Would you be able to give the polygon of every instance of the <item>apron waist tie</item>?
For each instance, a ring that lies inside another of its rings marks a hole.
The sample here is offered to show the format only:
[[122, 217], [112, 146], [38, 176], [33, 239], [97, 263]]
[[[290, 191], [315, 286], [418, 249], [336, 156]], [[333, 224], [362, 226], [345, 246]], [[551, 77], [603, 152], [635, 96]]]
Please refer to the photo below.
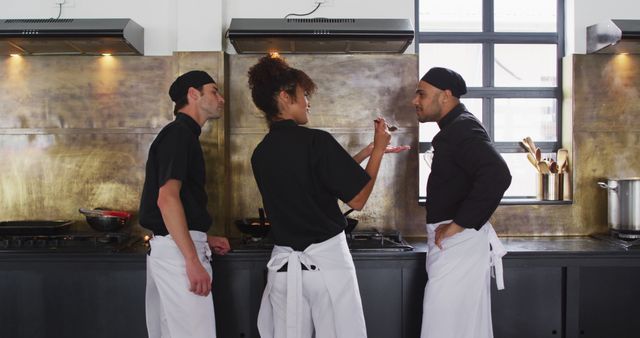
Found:
[[491, 247], [490, 260], [490, 264], [492, 267], [491, 272], [491, 276], [496, 279], [496, 285], [498, 290], [502, 290], [505, 288], [503, 274], [503, 270], [502, 257], [507, 254], [507, 251], [502, 244], [499, 239], [493, 227], [489, 227], [489, 242]]
[[303, 301], [302, 288], [302, 265], [310, 266], [310, 257], [302, 252], [296, 251], [284, 252], [274, 255], [267, 264], [268, 269], [274, 271], [280, 270], [286, 263], [287, 267], [286, 275], [287, 279], [286, 312], [286, 325], [287, 329], [286, 338], [298, 338], [302, 336], [301, 332], [302, 326], [300, 313], [302, 308]]

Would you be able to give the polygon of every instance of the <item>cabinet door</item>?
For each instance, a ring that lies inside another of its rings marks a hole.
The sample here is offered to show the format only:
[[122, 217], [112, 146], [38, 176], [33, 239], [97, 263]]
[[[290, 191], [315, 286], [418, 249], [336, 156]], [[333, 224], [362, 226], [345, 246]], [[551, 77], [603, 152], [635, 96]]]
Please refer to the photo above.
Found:
[[0, 337], [45, 337], [47, 332], [46, 323], [46, 314], [44, 302], [45, 298], [43, 284], [43, 275], [38, 271], [7, 267], [10, 264], [0, 264]]
[[402, 337], [402, 268], [397, 264], [372, 260], [368, 261], [355, 261], [357, 272], [356, 270], [358, 280], [367, 330], [367, 334], [369, 338], [379, 338]]
[[573, 336], [598, 338], [603, 337], [628, 338], [636, 338], [640, 336], [640, 322], [638, 318], [640, 314], [638, 303], [640, 299], [640, 267], [636, 266], [619, 267], [581, 267], [579, 274], [579, 332]]
[[257, 317], [263, 290], [266, 283], [266, 260], [248, 261], [225, 259], [214, 260], [213, 267], [214, 274], [213, 279], [212, 293], [215, 309], [217, 333], [218, 337], [233, 338], [237, 337], [250, 338], [258, 338]]
[[425, 266], [425, 261], [426, 255], [420, 255], [415, 260], [407, 262], [402, 271], [403, 277], [403, 331], [402, 338], [419, 338], [421, 331], [423, 306], [424, 290], [426, 285], [427, 277]]
[[0, 326], [2, 330], [0, 336], [5, 337], [56, 337], [73, 338], [77, 337], [108, 338], [112, 337], [133, 338], [147, 337], [144, 304], [145, 293], [145, 274], [144, 263], [121, 263], [113, 264], [98, 262], [21, 262], [0, 265]]
[[504, 275], [505, 289], [498, 291], [495, 285], [496, 280], [492, 279], [492, 314], [494, 333], [494, 338], [523, 338], [562, 337], [563, 283], [563, 272], [562, 267], [512, 266], [505, 261]]

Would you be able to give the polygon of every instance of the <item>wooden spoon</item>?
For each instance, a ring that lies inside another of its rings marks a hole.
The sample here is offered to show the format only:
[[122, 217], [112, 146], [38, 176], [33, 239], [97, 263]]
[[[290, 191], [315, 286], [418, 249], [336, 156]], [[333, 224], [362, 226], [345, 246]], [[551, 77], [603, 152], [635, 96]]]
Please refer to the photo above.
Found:
[[539, 172], [540, 170], [538, 166], [538, 162], [535, 158], [531, 153], [527, 153], [527, 158], [532, 165], [533, 165], [535, 169]]
[[523, 148], [529, 153], [533, 154], [535, 157], [535, 151], [529, 147], [529, 145], [524, 138], [520, 143]]
[[550, 173], [549, 164], [545, 161], [539, 161], [538, 164], [539, 170], [541, 174], [548, 174]]
[[541, 152], [542, 151], [538, 148], [535, 148], [535, 155], [536, 159], [538, 162], [542, 161]]
[[568, 157], [568, 150], [563, 148], [557, 150], [557, 161], [560, 172], [563, 172], [567, 165]]
[[526, 138], [525, 136], [525, 140], [528, 144], [530, 149], [532, 149], [532, 152], [535, 153], [537, 148], [531, 137], [527, 136]]

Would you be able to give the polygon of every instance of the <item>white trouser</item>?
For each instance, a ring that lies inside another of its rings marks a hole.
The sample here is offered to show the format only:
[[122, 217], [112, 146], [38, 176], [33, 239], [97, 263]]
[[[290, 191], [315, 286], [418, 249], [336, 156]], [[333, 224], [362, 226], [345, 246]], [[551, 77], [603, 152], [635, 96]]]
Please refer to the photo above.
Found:
[[[172, 238], [168, 236], [155, 236], [150, 240], [151, 252], [147, 259], [146, 312], [146, 319], [149, 338], [216, 338], [214, 306], [211, 294], [205, 297], [197, 295], [189, 291], [190, 283], [187, 276], [184, 257]], [[198, 255], [207, 272], [212, 276], [211, 257], [211, 252], [207, 242], [207, 233], [196, 231], [189, 231]]]
[[435, 245], [435, 230], [439, 225], [452, 222], [450, 220], [433, 224], [427, 224], [428, 240], [428, 250], [426, 264], [428, 280], [425, 289], [421, 338], [493, 338], [491, 313], [490, 284], [491, 265], [495, 267], [496, 282], [499, 290], [504, 288], [501, 259], [506, 252], [490, 223], [486, 223], [480, 230], [467, 229], [442, 241], [443, 250]]
[[[321, 243], [312, 244], [302, 252], [296, 251], [289, 247], [275, 246], [268, 264], [268, 277], [258, 317], [258, 326], [261, 338], [366, 338], [366, 329], [354, 264], [346, 242], [345, 233], [341, 233]], [[287, 272], [276, 272], [285, 264], [287, 264]], [[301, 263], [310, 270], [301, 270]]]

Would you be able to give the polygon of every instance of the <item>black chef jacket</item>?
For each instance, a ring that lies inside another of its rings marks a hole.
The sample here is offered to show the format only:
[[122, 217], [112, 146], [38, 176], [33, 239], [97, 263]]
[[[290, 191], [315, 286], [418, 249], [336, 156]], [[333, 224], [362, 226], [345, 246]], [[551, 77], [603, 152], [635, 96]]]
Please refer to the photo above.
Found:
[[338, 205], [337, 199], [347, 202], [354, 198], [370, 180], [370, 176], [351, 157], [330, 134], [325, 131], [298, 126], [293, 120], [284, 120], [272, 123], [270, 130], [254, 151], [251, 159], [254, 176], [260, 191], [267, 216], [271, 223], [270, 235], [276, 245], [288, 246], [297, 251], [301, 251], [311, 244], [322, 242], [342, 232], [347, 223]]
[[205, 166], [203, 154], [199, 139], [201, 128], [199, 124], [189, 116], [183, 113], [178, 113], [175, 119], [161, 130], [151, 145], [146, 166], [146, 173], [140, 205], [139, 220], [142, 226], [152, 231], [156, 235], [167, 235], [168, 231], [163, 220], [160, 210], [157, 205], [159, 190], [170, 178], [182, 181], [180, 197], [184, 210], [189, 231], [190, 230], [206, 232], [212, 223], [212, 219], [207, 210], [207, 195], [205, 189]]
[[467, 110], [463, 104], [459, 104], [438, 122], [441, 131], [432, 139], [434, 155], [427, 185], [427, 197], [426, 201], [427, 223], [434, 223], [452, 219], [457, 224], [466, 228], [480, 229], [489, 219], [497, 207], [504, 193], [511, 183], [511, 176], [508, 168], [504, 160], [494, 147], [486, 131], [480, 122]]

